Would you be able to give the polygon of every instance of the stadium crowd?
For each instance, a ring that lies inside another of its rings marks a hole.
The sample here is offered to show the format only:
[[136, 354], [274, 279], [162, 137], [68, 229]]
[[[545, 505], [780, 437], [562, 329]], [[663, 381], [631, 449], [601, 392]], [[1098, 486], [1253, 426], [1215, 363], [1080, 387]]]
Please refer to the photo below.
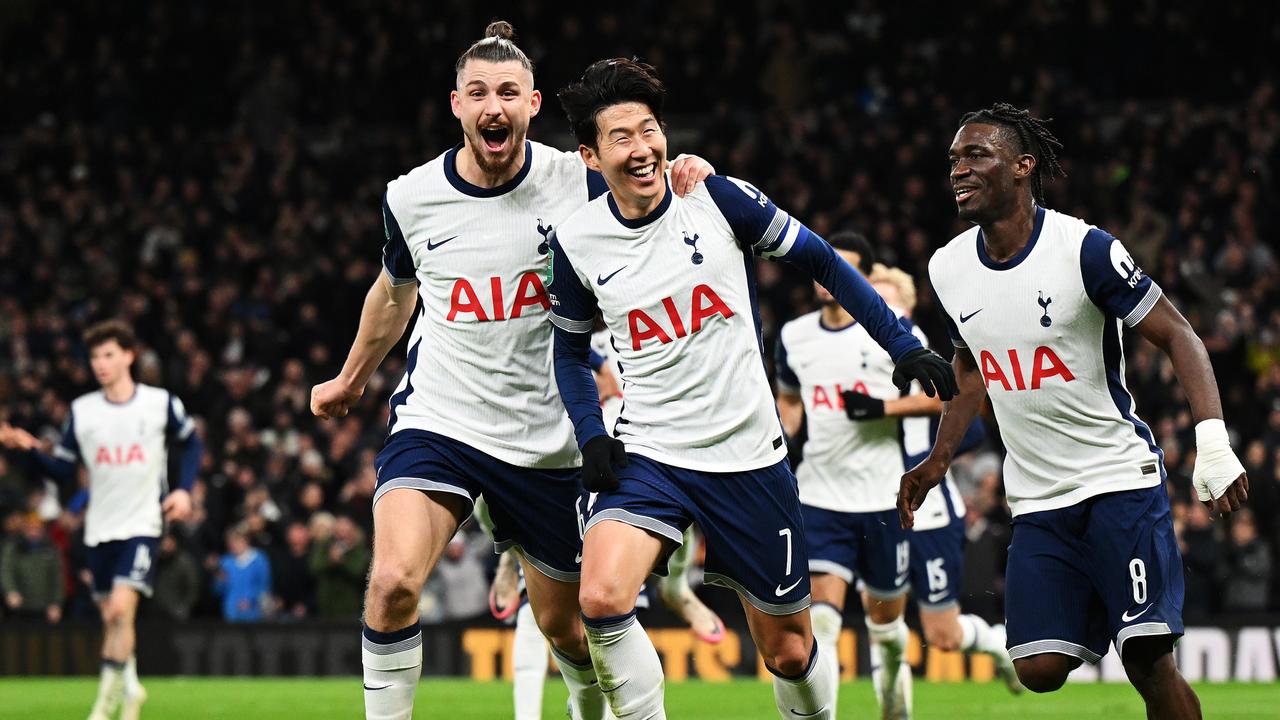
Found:
[[[145, 343], [134, 376], [175, 392], [198, 421], [206, 447], [193, 520], [167, 529], [151, 614], [236, 620], [357, 617], [368, 564], [374, 455], [384, 439], [388, 397], [403, 371], [403, 350], [393, 351], [351, 416], [321, 423], [308, 412], [309, 387], [333, 375], [353, 337], [362, 298], [380, 263], [380, 197], [385, 183], [458, 142], [458, 128], [447, 107], [455, 58], [492, 17], [469, 3], [317, 3], [294, 0], [279, 3], [89, 4], [6, 3], [0, 14], [0, 388], [0, 417], [55, 442], [72, 398], [95, 388], [79, 333], [92, 321], [118, 316], [131, 324]], [[699, 0], [570, 14], [543, 0], [527, 0], [507, 15], [536, 64], [546, 103], [531, 135], [565, 149], [572, 145], [553, 93], [598, 57], [636, 54], [660, 68], [670, 85], [668, 108], [672, 151], [702, 154], [722, 173], [754, 178], [776, 202], [821, 234], [856, 228], [876, 243], [882, 261], [913, 274], [921, 290], [914, 316], [945, 355], [949, 344], [926, 285], [930, 252], [960, 231], [947, 182], [946, 150], [962, 113], [1005, 99], [1054, 119], [1068, 177], [1047, 187], [1050, 205], [1112, 231], [1187, 315], [1210, 350], [1234, 443], [1251, 476], [1250, 509], [1225, 522], [1211, 518], [1189, 490], [1195, 443], [1189, 410], [1163, 355], [1130, 333], [1128, 378], [1139, 409], [1163, 447], [1186, 568], [1188, 620], [1280, 609], [1280, 279], [1277, 264], [1280, 109], [1272, 53], [1280, 27], [1275, 11], [1198, 2], [1180, 6], [993, 2], [931, 7], [923, 17], [905, 5], [856, 2], [837, 13], [785, 3]], [[75, 488], [52, 488], [22, 454], [0, 455], [0, 590], [4, 613], [94, 618], [84, 576]], [[1009, 517], [1000, 486], [998, 436], [960, 465], [970, 538], [964, 601], [971, 611], [997, 618]], [[457, 619], [483, 614], [491, 557], [474, 529], [457, 538], [423, 596], [424, 619]], [[767, 346], [783, 321], [814, 308], [810, 286], [785, 267], [760, 262], [760, 309]]]

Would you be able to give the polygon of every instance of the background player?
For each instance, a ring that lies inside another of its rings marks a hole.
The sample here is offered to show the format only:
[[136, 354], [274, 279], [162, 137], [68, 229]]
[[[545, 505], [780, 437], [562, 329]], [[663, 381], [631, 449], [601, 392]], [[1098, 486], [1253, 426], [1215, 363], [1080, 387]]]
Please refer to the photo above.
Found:
[[[873, 684], [884, 718], [910, 718], [912, 702], [911, 672], [904, 655], [908, 634], [904, 620], [909, 574], [909, 533], [896, 522], [894, 478], [899, 477], [903, 468], [902, 417], [918, 416], [924, 422], [940, 409], [940, 400], [921, 394], [902, 397], [892, 380], [893, 360], [821, 284], [814, 287], [821, 308], [784, 324], [776, 346], [777, 403], [785, 431], [794, 438], [807, 417], [808, 438], [797, 473], [813, 590], [814, 634], [823, 649], [835, 657], [847, 591], [858, 578], [869, 637]], [[875, 254], [866, 239], [855, 232], [840, 232], [829, 240], [845, 261], [865, 275], [871, 272]], [[905, 318], [901, 320], [922, 343], [927, 342], [922, 332]], [[834, 662], [831, 670], [838, 679], [839, 669]], [[947, 508], [939, 498], [944, 516]]]
[[[384, 269], [367, 294], [354, 343], [339, 376], [312, 389], [311, 409], [320, 418], [343, 416], [360, 397], [375, 369], [403, 334], [420, 298], [422, 307], [410, 337], [406, 373], [392, 397], [389, 436], [376, 461], [374, 557], [366, 596], [362, 645], [366, 713], [368, 718], [409, 718], [421, 666], [422, 649], [416, 602], [426, 578], [480, 493], [487, 499], [497, 550], [513, 548], [520, 553], [531, 606], [555, 653], [577, 717], [600, 718], [605, 710], [587, 652], [577, 606], [580, 541], [578, 513], [585, 505], [571, 427], [557, 398], [550, 371], [551, 333], [543, 318], [549, 305], [541, 279], [551, 229], [604, 185], [575, 156], [526, 140], [528, 125], [541, 106], [528, 57], [512, 41], [511, 25], [497, 21], [458, 59], [451, 105], [463, 131], [463, 143], [388, 184], [384, 200]], [[689, 176], [674, 168], [674, 183], [683, 189], [711, 171], [705, 163], [689, 162]]]
[[1224, 513], [1236, 510], [1247, 497], [1248, 479], [1229, 445], [1215, 378], [1204, 346], [1181, 315], [1114, 237], [1080, 220], [1043, 207], [1042, 181], [1062, 172], [1055, 155], [1062, 146], [1041, 121], [1007, 103], [964, 116], [950, 149], [951, 181], [960, 218], [976, 224], [934, 254], [929, 272], [956, 349], [954, 365], [963, 392], [944, 410], [936, 445], [926, 460], [903, 476], [898, 504], [904, 525], [910, 526], [928, 490], [939, 482], [985, 395], [990, 397], [1007, 451], [1003, 477], [1014, 521], [1007, 573], [1006, 613], [1009, 650], [1022, 683], [1036, 692], [1056, 691], [1081, 661], [1098, 662], [1113, 640], [1131, 682], [1143, 697], [1149, 718], [1199, 718], [1199, 700], [1175, 667], [1172, 644], [1182, 633], [1183, 570], [1170, 516], [1162, 454], [1146, 424], [1139, 419], [1125, 383], [1121, 325], [1131, 326], [1169, 356], [1196, 419], [1197, 457], [1192, 480], [1199, 498]]
[[[166, 390], [135, 382], [130, 373], [138, 343], [131, 329], [121, 321], [106, 321], [86, 329], [83, 340], [89, 352], [91, 368], [101, 389], [73, 400], [60, 442], [48, 454], [41, 449], [41, 442], [27, 431], [7, 424], [0, 425], [0, 445], [30, 451], [43, 470], [66, 487], [75, 485], [77, 463], [87, 468], [90, 497], [83, 530], [88, 564], [104, 626], [101, 675], [98, 696], [89, 716], [90, 720], [106, 720], [120, 710], [123, 720], [136, 719], [147, 696], [138, 679], [134, 651], [136, 643], [135, 620], [140, 594], [150, 597], [155, 574], [155, 560], [164, 520], [181, 521], [191, 515], [190, 491], [200, 467], [202, 443], [181, 401]], [[177, 461], [178, 487], [169, 490], [170, 444], [180, 445]]]
[[[913, 529], [909, 532], [910, 556], [909, 585], [917, 600], [921, 625], [926, 644], [944, 651], [978, 652], [990, 655], [995, 662], [996, 673], [1015, 695], [1023, 691], [1006, 648], [1005, 627], [1001, 625], [992, 626], [977, 614], [960, 614], [959, 595], [964, 566], [965, 524], [965, 505], [949, 471], [942, 483], [942, 492], [929, 494], [916, 516]], [[916, 394], [917, 400], [933, 403], [929, 416], [902, 417], [901, 441], [905, 468], [913, 467], [926, 457], [936, 434], [936, 419], [942, 408], [941, 401]], [[875, 263], [868, 279], [890, 306], [901, 311], [904, 318], [910, 319], [916, 304], [916, 291], [913, 279], [902, 270]], [[859, 421], [877, 416], [882, 411], [887, 417], [897, 414], [903, 402], [896, 399], [878, 399], [864, 394], [845, 391], [842, 396], [849, 419]], [[979, 417], [968, 429], [957, 451], [958, 456], [979, 445], [985, 436], [985, 427]]]
[[[871, 288], [821, 239], [779, 209], [749, 183], [713, 176], [683, 199], [674, 199], [660, 171], [667, 153], [662, 114], [666, 90], [648, 65], [619, 59], [599, 61], [559, 94], [588, 166], [602, 171], [611, 193], [588, 204], [558, 228], [549, 268], [556, 339], [556, 377], [584, 456], [585, 487], [599, 491], [584, 536], [581, 603], [592, 656], [611, 707], [619, 717], [664, 718], [661, 667], [654, 648], [635, 619], [634, 597], [647, 576], [696, 520], [707, 540], [707, 582], [733, 588], [740, 596], [756, 646], [775, 677], [775, 698], [782, 717], [834, 717], [834, 688], [810, 629], [808, 575], [795, 549], [804, 547], [804, 530], [781, 431], [763, 367], [754, 293], [753, 253], [785, 259], [805, 269], [864, 317], [874, 336], [893, 350], [902, 384], [917, 376], [949, 397], [951, 387], [945, 364], [906, 332]], [[588, 362], [590, 334], [598, 308], [621, 356], [625, 407], [616, 425], [617, 440], [606, 432]]]

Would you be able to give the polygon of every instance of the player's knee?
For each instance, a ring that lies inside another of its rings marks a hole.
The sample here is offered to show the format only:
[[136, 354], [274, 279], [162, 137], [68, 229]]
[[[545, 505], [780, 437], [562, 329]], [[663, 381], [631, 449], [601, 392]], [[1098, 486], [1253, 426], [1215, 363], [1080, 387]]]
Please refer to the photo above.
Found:
[[630, 613], [635, 605], [636, 593], [633, 591], [629, 593], [619, 585], [602, 583], [582, 584], [579, 593], [579, 603], [583, 614], [590, 618], [601, 618], [618, 616]]
[[535, 608], [535, 621], [545, 637], [560, 650], [571, 653], [585, 646], [585, 636], [581, 620], [576, 612], [567, 612], [562, 608], [550, 608], [539, 611]]
[[416, 606], [422, 583], [415, 571], [404, 563], [389, 561], [378, 562], [376, 558], [370, 573], [368, 596], [366, 600], [367, 605], [393, 612]]
[[1058, 655], [1039, 655], [1027, 658], [1021, 658], [1014, 661], [1016, 672], [1021, 683], [1028, 689], [1037, 693], [1049, 693], [1060, 689], [1065, 683], [1070, 672], [1081, 663], [1077, 659]]
[[958, 626], [954, 628], [925, 623], [923, 627], [926, 644], [940, 650], [950, 652], [959, 650], [962, 638], [962, 631]]
[[783, 637], [762, 648], [762, 655], [767, 665], [780, 675], [787, 677], [797, 677], [803, 674], [808, 668], [812, 649], [808, 647], [804, 638], [798, 634], [789, 633]]

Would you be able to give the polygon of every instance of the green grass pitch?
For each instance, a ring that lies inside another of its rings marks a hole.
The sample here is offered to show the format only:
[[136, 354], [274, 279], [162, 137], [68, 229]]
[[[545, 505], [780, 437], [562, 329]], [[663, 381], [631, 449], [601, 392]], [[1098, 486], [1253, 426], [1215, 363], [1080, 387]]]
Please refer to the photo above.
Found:
[[[143, 711], [144, 720], [226, 719], [231, 720], [283, 719], [287, 720], [348, 719], [362, 717], [360, 679], [144, 679], [150, 698]], [[1142, 704], [1131, 687], [1114, 684], [1071, 684], [1053, 695], [1012, 697], [1000, 686], [992, 684], [932, 684], [917, 680], [915, 687], [916, 720], [973, 720], [993, 718], [1032, 720], [1103, 718], [1114, 720], [1144, 717]], [[697, 682], [672, 683], [667, 686], [667, 709], [669, 717], [702, 720], [775, 720], [771, 685], [751, 679], [722, 684]], [[83, 720], [96, 694], [96, 679], [28, 679], [0, 678], [0, 719]], [[452, 678], [424, 680], [419, 688], [414, 717], [426, 720], [495, 720], [511, 717], [511, 685], [503, 682], [480, 683]], [[1197, 686], [1207, 720], [1242, 720], [1280, 717], [1280, 684], [1202, 684]], [[843, 684], [840, 699], [840, 718], [871, 719], [877, 717], [869, 681]], [[566, 690], [554, 676], [546, 683], [543, 718], [563, 719]]]

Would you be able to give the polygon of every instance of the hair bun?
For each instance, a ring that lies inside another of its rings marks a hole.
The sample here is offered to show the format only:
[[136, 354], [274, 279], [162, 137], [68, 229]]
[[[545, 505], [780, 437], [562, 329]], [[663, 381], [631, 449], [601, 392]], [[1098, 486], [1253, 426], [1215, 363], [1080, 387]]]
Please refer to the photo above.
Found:
[[484, 38], [496, 38], [510, 41], [514, 40], [515, 34], [513, 26], [508, 21], [496, 20], [488, 25], [485, 30]]

